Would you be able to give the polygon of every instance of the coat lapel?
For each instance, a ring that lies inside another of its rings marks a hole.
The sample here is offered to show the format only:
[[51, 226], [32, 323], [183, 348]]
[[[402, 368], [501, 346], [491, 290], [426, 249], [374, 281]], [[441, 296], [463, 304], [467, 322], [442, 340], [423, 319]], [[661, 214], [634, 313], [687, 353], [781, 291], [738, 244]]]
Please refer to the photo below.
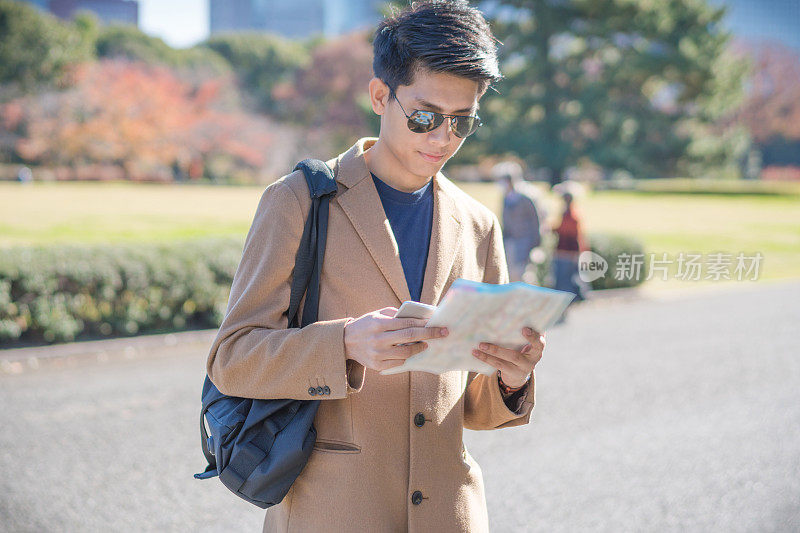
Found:
[[336, 199], [350, 221], [383, 275], [400, 301], [410, 300], [410, 296], [399, 255], [399, 249], [386, 216], [379, 196], [372, 180], [368, 179], [370, 175], [362, 153], [375, 142], [371, 139], [362, 139], [340, 157], [335, 168], [336, 180], [348, 188], [337, 194]]
[[[411, 298], [399, 255], [399, 249], [386, 216], [379, 196], [367, 168], [363, 154], [374, 143], [374, 139], [360, 139], [352, 148], [338, 158], [334, 165], [337, 181], [347, 188], [338, 193], [337, 200], [385, 278], [401, 303]], [[429, 249], [421, 296], [422, 303], [436, 304], [448, 282], [456, 253], [461, 244], [462, 229], [455, 202], [442, 184], [444, 177], [439, 173], [434, 178], [434, 196], [433, 219]]]
[[462, 233], [462, 228], [455, 202], [441, 182], [445, 179], [440, 172], [434, 178], [434, 198], [433, 221], [429, 249], [420, 301], [432, 305], [437, 305], [444, 289], [448, 285], [451, 277], [453, 264], [457, 251], [461, 247]]

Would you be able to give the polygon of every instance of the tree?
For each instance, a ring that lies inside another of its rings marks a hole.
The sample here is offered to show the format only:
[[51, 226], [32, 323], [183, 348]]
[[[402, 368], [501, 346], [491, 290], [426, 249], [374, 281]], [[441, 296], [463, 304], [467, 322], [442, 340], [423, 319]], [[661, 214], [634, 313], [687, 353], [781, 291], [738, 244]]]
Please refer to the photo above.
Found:
[[174, 49], [159, 38], [148, 35], [136, 27], [128, 25], [110, 25], [99, 28], [94, 43], [98, 58], [122, 58], [132, 61], [137, 61], [152, 65], [168, 66], [187, 79], [198, 81], [231, 73], [231, 67], [225, 59], [211, 49], [201, 46], [184, 49]]
[[214, 36], [201, 45], [214, 51], [228, 62], [236, 74], [243, 91], [250, 96], [251, 107], [258, 111], [280, 117], [284, 116], [283, 109], [277, 104], [272, 90], [281, 83], [291, 79], [298, 70], [309, 63], [309, 51], [301, 44], [275, 35], [245, 32], [235, 34]]
[[81, 31], [71, 24], [61, 22], [54, 17], [40, 12], [27, 3], [8, 0], [0, 0], [0, 84], [7, 84], [6, 92], [31, 92], [42, 86], [64, 85], [69, 83], [69, 65], [89, 59], [93, 56], [92, 45], [84, 40]]
[[775, 137], [781, 137], [791, 140], [800, 140], [800, 54], [786, 47], [775, 44], [751, 45], [740, 43], [741, 51], [753, 59], [754, 67], [746, 101], [737, 115], [747, 126], [757, 142], [764, 143]]
[[[10, 101], [0, 107], [0, 122], [5, 130], [14, 134], [13, 147], [18, 160], [45, 166], [103, 164], [124, 168], [130, 177], [188, 164], [193, 159], [199, 158], [205, 161], [222, 158], [232, 162], [226, 167], [258, 169], [268, 166], [268, 155], [274, 146], [275, 138], [287, 132], [263, 117], [254, 117], [226, 107], [227, 93], [233, 89], [229, 80], [219, 78], [194, 85], [177, 76], [169, 68], [120, 59], [108, 59], [85, 64], [76, 69], [74, 86], [68, 90], [36, 94]], [[273, 171], [282, 172], [287, 163], [281, 161]]]
[[[671, 176], [696, 153], [730, 158], [736, 155], [726, 146], [692, 148], [696, 138], [735, 104], [741, 80], [741, 66], [733, 63], [725, 55], [729, 35], [719, 27], [725, 9], [709, 7], [704, 0], [506, 0], [488, 6], [496, 34], [501, 42], [501, 68], [506, 78], [496, 86], [500, 94], [487, 94], [482, 111], [486, 125], [477, 135], [477, 150], [518, 155], [530, 164], [550, 169], [553, 184], [562, 180], [566, 169], [586, 159], [609, 170], [625, 170], [637, 177]], [[720, 76], [733, 83], [719, 84]]]
[[308, 127], [319, 136], [332, 137], [332, 150], [348, 148], [356, 137], [370, 130], [369, 119], [374, 116], [369, 101], [367, 88], [372, 75], [372, 48], [365, 34], [353, 33], [330, 41], [320, 42], [313, 50], [310, 64], [305, 68], [298, 70], [293, 78], [275, 87], [273, 95], [293, 120]]
[[753, 165], [751, 172], [755, 174], [760, 166], [800, 166], [800, 54], [790, 48], [774, 43], [753, 44], [741, 41], [736, 44], [738, 52], [751, 60], [753, 64], [752, 74], [749, 81], [746, 100], [737, 113], [734, 118], [746, 127], [754, 138]]

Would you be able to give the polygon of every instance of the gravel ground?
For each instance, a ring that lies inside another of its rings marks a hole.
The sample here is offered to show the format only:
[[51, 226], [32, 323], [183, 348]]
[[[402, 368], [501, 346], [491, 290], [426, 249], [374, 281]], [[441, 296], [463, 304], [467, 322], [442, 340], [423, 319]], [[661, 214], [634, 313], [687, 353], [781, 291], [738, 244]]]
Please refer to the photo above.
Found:
[[[498, 431], [466, 432], [465, 444], [484, 470], [492, 531], [792, 531], [800, 531], [800, 361], [796, 325], [800, 316], [800, 282], [738, 283], [727, 289], [618, 301], [596, 301], [576, 307], [565, 322], [548, 332], [545, 356], [537, 368], [537, 405], [530, 425]], [[191, 478], [203, 465], [198, 433], [199, 394], [207, 348], [201, 343], [159, 348], [147, 356], [62, 367], [47, 366], [15, 375], [0, 375], [0, 469], [0, 531], [260, 531], [264, 511], [234, 497], [216, 480], [202, 482]]]

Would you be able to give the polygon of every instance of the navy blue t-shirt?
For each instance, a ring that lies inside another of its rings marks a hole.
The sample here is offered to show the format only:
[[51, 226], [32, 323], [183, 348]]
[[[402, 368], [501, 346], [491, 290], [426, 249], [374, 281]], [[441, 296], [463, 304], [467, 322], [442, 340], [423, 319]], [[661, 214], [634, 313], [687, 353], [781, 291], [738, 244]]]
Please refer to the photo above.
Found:
[[398, 190], [390, 186], [372, 174], [373, 180], [398, 245], [400, 258], [411, 298], [415, 301], [420, 300], [428, 254], [431, 232], [433, 212], [432, 180], [416, 191], [409, 193]]

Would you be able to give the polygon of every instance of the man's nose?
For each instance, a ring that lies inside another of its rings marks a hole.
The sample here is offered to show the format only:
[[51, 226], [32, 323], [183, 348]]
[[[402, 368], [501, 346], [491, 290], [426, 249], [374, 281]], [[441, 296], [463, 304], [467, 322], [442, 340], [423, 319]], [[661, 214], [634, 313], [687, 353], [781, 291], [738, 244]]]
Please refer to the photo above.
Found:
[[443, 122], [435, 129], [429, 133], [430, 139], [435, 142], [439, 144], [444, 145], [449, 144], [450, 140], [451, 140], [450, 136], [452, 133], [451, 126], [452, 117], [445, 117]]

